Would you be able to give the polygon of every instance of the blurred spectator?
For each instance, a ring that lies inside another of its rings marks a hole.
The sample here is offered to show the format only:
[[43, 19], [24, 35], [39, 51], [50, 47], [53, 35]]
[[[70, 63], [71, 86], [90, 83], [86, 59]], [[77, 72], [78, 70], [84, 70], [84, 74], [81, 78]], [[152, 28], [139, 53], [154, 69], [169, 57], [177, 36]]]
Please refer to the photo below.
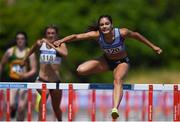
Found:
[[[36, 72], [36, 63], [35, 54], [31, 55], [28, 60], [28, 62], [26, 65], [22, 66], [20, 65], [22, 61], [22, 60], [27, 54], [30, 49], [27, 46], [27, 40], [28, 42], [27, 34], [24, 32], [17, 32], [16, 34], [15, 41], [15, 45], [11, 47], [8, 49], [7, 50], [3, 56], [0, 63], [0, 75], [1, 75], [6, 64], [10, 65], [9, 66], [8, 74], [8, 78], [6, 78], [6, 82], [25, 82], [30, 81], [30, 79]], [[21, 89], [11, 89], [10, 92], [10, 103], [11, 117], [14, 118], [16, 114], [16, 111], [18, 111], [16, 120], [23, 121], [25, 117], [25, 113], [27, 106], [26, 108], [27, 102], [27, 90]]]

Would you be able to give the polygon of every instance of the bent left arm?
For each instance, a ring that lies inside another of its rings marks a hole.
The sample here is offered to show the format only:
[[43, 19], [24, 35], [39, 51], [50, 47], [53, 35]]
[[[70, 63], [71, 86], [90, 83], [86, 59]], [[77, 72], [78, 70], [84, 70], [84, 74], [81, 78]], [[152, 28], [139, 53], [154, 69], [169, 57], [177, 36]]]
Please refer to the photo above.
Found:
[[145, 44], [151, 48], [158, 54], [162, 53], [162, 49], [159, 47], [155, 45], [142, 35], [140, 33], [136, 32], [134, 32], [125, 28], [121, 28], [123, 29], [120, 29], [121, 35], [123, 38], [132, 38], [137, 40]]
[[61, 45], [56, 48], [55, 48], [59, 54], [63, 57], [66, 57], [68, 55], [68, 51], [65, 43], [62, 43]]

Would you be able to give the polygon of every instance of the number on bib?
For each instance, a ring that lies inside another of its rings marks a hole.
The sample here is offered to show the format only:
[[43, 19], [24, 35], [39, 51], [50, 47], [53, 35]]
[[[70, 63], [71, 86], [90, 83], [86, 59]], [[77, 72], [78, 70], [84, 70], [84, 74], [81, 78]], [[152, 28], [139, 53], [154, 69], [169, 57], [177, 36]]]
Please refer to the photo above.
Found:
[[116, 48], [104, 49], [105, 52], [109, 54], [115, 54], [119, 52], [120, 52], [121, 48], [120, 46]]
[[49, 63], [55, 61], [56, 57], [56, 55], [54, 54], [41, 54], [40, 57], [40, 62], [44, 62], [48, 63], [49, 61]]
[[23, 73], [23, 68], [19, 65], [13, 65], [12, 67], [12, 71], [18, 73]]

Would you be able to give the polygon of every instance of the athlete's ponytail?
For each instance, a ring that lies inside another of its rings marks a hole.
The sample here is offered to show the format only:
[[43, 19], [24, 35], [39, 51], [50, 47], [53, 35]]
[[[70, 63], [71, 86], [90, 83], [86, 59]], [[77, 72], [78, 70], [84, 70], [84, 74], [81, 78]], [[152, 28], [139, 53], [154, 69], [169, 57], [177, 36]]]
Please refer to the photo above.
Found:
[[98, 31], [99, 30], [99, 26], [98, 22], [93, 22], [93, 24], [89, 26], [88, 27], [87, 31], [89, 32], [90, 31]]

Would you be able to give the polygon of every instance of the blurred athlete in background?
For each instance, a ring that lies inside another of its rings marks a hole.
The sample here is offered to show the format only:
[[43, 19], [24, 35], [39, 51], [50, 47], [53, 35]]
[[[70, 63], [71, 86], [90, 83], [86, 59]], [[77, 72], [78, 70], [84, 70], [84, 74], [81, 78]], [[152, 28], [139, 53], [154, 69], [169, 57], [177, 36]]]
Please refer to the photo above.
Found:
[[[61, 75], [60, 77], [59, 71], [62, 58], [67, 56], [68, 52], [65, 44], [60, 45], [62, 46], [56, 47], [52, 44], [58, 39], [58, 29], [56, 26], [50, 25], [45, 28], [45, 34], [43, 39], [37, 41], [32, 47], [26, 58], [23, 60], [26, 62], [28, 58], [34, 51], [38, 51], [40, 53], [39, 60], [40, 64], [39, 75], [37, 78], [37, 82], [54, 83], [60, 83]], [[48, 95], [50, 94], [52, 102], [52, 106], [56, 116], [57, 120], [60, 121], [62, 120], [62, 112], [60, 108], [61, 99], [62, 95], [62, 90], [50, 89], [47, 94]], [[42, 114], [42, 110], [41, 101], [40, 99], [39, 110], [39, 120], [41, 120]], [[38, 92], [41, 94], [41, 90], [39, 88]]]
[[[6, 82], [31, 82], [30, 80], [34, 74], [35, 74], [37, 69], [35, 68], [37, 67], [35, 55], [34, 53], [27, 59], [28, 61], [27, 65], [21, 66], [21, 62], [22, 62], [24, 58], [27, 54], [30, 49], [27, 46], [28, 43], [26, 42], [28, 41], [27, 34], [24, 32], [17, 32], [15, 39], [16, 44], [8, 49], [7, 50], [3, 56], [0, 63], [0, 75], [1, 75], [4, 68], [7, 63], [9, 66], [9, 75]], [[15, 118], [19, 121], [23, 121], [25, 117], [25, 112], [27, 109], [27, 90], [23, 89], [11, 89], [10, 92], [10, 106], [11, 116], [12, 118], [15, 117], [16, 113], [16, 109], [17, 111], [17, 118]]]

